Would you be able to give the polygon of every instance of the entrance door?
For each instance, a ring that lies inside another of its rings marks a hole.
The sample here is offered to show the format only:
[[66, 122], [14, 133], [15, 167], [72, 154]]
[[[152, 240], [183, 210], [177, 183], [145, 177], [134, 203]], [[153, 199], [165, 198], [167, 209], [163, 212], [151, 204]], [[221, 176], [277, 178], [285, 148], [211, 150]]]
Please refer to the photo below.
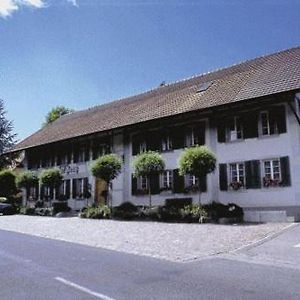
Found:
[[104, 180], [97, 178], [96, 177], [95, 188], [95, 200], [96, 204], [100, 204], [102, 205], [107, 204], [106, 201], [107, 188], [107, 184]]

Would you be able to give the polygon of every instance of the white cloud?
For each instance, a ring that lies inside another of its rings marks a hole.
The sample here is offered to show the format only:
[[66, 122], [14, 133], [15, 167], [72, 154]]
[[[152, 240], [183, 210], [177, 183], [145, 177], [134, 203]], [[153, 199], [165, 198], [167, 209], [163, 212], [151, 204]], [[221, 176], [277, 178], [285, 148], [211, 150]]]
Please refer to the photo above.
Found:
[[[22, 6], [26, 6], [34, 8], [42, 8], [47, 7], [50, 5], [46, 5], [47, 0], [0, 0], [0, 17], [6, 18], [16, 11]], [[78, 0], [65, 0], [69, 3], [74, 6], [78, 7]]]
[[37, 8], [40, 8], [44, 6], [44, 4], [43, 0], [23, 0], [24, 3], [30, 6], [33, 6]]
[[77, 0], [66, 0], [69, 2], [73, 5], [77, 7], [79, 6]]
[[16, 4], [14, 0], [0, 0], [0, 16], [4, 17], [4, 18], [10, 15], [15, 11], [18, 10], [18, 6]]

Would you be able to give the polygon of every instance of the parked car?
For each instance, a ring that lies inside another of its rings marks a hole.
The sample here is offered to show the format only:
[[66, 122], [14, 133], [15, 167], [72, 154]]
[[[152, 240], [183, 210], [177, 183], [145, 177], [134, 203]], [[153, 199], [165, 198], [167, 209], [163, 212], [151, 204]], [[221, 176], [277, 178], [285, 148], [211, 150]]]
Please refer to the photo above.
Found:
[[11, 215], [15, 213], [15, 208], [10, 204], [4, 203], [0, 203], [0, 215]]

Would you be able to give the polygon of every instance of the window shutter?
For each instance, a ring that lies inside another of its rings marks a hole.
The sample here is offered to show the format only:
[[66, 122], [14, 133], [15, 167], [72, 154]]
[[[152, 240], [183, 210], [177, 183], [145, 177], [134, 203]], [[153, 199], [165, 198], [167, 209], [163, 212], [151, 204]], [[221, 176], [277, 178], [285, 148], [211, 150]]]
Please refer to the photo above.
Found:
[[35, 186], [36, 192], [36, 199], [39, 199], [39, 184], [38, 182]]
[[201, 122], [195, 127], [194, 132], [195, 137], [197, 144], [201, 146], [201, 145], [205, 145], [205, 134], [206, 124], [203, 120], [203, 122]]
[[43, 185], [41, 185], [41, 195], [40, 196], [41, 200], [44, 200], [45, 196], [45, 186]]
[[140, 137], [137, 135], [133, 135], [132, 138], [132, 155], [136, 155], [139, 154]]
[[181, 127], [173, 127], [172, 130], [171, 137], [173, 145], [173, 149], [183, 149], [185, 146], [185, 132], [183, 128]]
[[178, 169], [174, 169], [176, 170], [173, 170], [173, 192], [176, 193], [183, 193], [184, 191], [185, 182], [184, 181], [184, 176], [180, 176], [179, 174], [179, 170]]
[[55, 200], [58, 200], [60, 195], [60, 187], [55, 187]]
[[159, 132], [159, 131], [152, 131], [147, 134], [146, 144], [147, 146], [147, 150], [156, 151], [160, 151], [161, 149], [161, 136]]
[[247, 161], [245, 162], [246, 180], [246, 188], [249, 189], [256, 189], [261, 188], [260, 166], [260, 161], [258, 160], [253, 160], [251, 161]]
[[[278, 132], [279, 134], [287, 132], [286, 131], [286, 112], [284, 104], [279, 106], [275, 106], [270, 109], [269, 112], [270, 119], [271, 129], [275, 127], [274, 125], [276, 124], [277, 126]], [[274, 134], [276, 132], [271, 132], [271, 134]]]
[[90, 149], [89, 145], [86, 145], [85, 148], [85, 161], [89, 161], [90, 159]]
[[77, 179], [73, 179], [72, 184], [73, 182], [73, 186], [72, 197], [74, 199], [76, 199], [77, 191]]
[[160, 192], [160, 187], [159, 174], [154, 174], [156, 175], [152, 175], [151, 178], [150, 183], [151, 181], [151, 193], [152, 195], [159, 194]]
[[219, 182], [220, 190], [222, 191], [226, 191], [228, 190], [228, 186], [227, 169], [227, 164], [219, 164]]
[[200, 179], [200, 188], [201, 192], [206, 192], [207, 190], [207, 176], [204, 177]]
[[256, 112], [250, 112], [244, 115], [242, 119], [243, 131], [243, 135], [244, 139], [258, 137], [258, 112], [254, 111]]
[[131, 181], [132, 185], [131, 183], [132, 187], [132, 195], [136, 195], [137, 193], [137, 178], [132, 175], [132, 179]]
[[70, 180], [66, 180], [66, 198], [69, 199], [70, 199]]
[[220, 120], [218, 123], [217, 129], [218, 141], [220, 143], [225, 143], [226, 141], [226, 122]]
[[281, 157], [280, 160], [281, 171], [282, 181], [282, 186], [291, 186], [290, 166], [289, 161], [289, 157], [287, 156], [285, 157]]
[[52, 186], [50, 189], [50, 200], [52, 200], [54, 196], [54, 189]]
[[79, 148], [78, 147], [74, 147], [73, 150], [73, 162], [76, 163], [78, 162], [79, 154]]

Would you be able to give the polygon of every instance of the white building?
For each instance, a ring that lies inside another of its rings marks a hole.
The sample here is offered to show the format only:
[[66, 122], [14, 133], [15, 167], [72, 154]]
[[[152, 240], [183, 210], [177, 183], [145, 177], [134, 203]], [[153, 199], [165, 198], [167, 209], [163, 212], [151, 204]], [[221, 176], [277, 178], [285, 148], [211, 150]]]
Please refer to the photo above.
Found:
[[101, 155], [111, 152], [115, 153], [123, 159], [124, 164], [122, 173], [112, 184], [113, 206], [128, 201], [142, 205], [148, 203], [147, 190], [147, 181], [142, 178], [136, 179], [132, 177], [132, 163], [135, 155], [141, 151], [150, 150], [160, 151], [166, 163], [166, 171], [155, 179], [153, 185], [153, 204], [164, 204], [166, 199], [176, 199], [191, 198], [197, 202], [196, 179], [190, 176], [182, 177], [178, 175], [178, 158], [185, 147], [205, 144], [216, 154], [218, 162], [217, 170], [202, 183], [203, 194], [201, 202], [219, 201], [223, 203], [233, 202], [244, 208], [246, 220], [256, 221], [277, 220], [300, 220], [300, 125], [299, 112], [300, 90], [300, 47], [252, 60], [236, 65], [158, 88], [145, 93], [63, 116], [52, 124], [38, 131], [18, 144], [12, 151], [25, 151], [25, 168], [38, 171], [55, 166], [61, 169], [65, 180], [60, 190], [55, 192], [40, 186], [28, 192], [29, 199], [40, 199], [45, 201], [50, 199], [67, 200], [72, 208], [77, 210], [96, 201], [103, 202], [106, 186], [91, 176], [90, 167], [92, 161]]

